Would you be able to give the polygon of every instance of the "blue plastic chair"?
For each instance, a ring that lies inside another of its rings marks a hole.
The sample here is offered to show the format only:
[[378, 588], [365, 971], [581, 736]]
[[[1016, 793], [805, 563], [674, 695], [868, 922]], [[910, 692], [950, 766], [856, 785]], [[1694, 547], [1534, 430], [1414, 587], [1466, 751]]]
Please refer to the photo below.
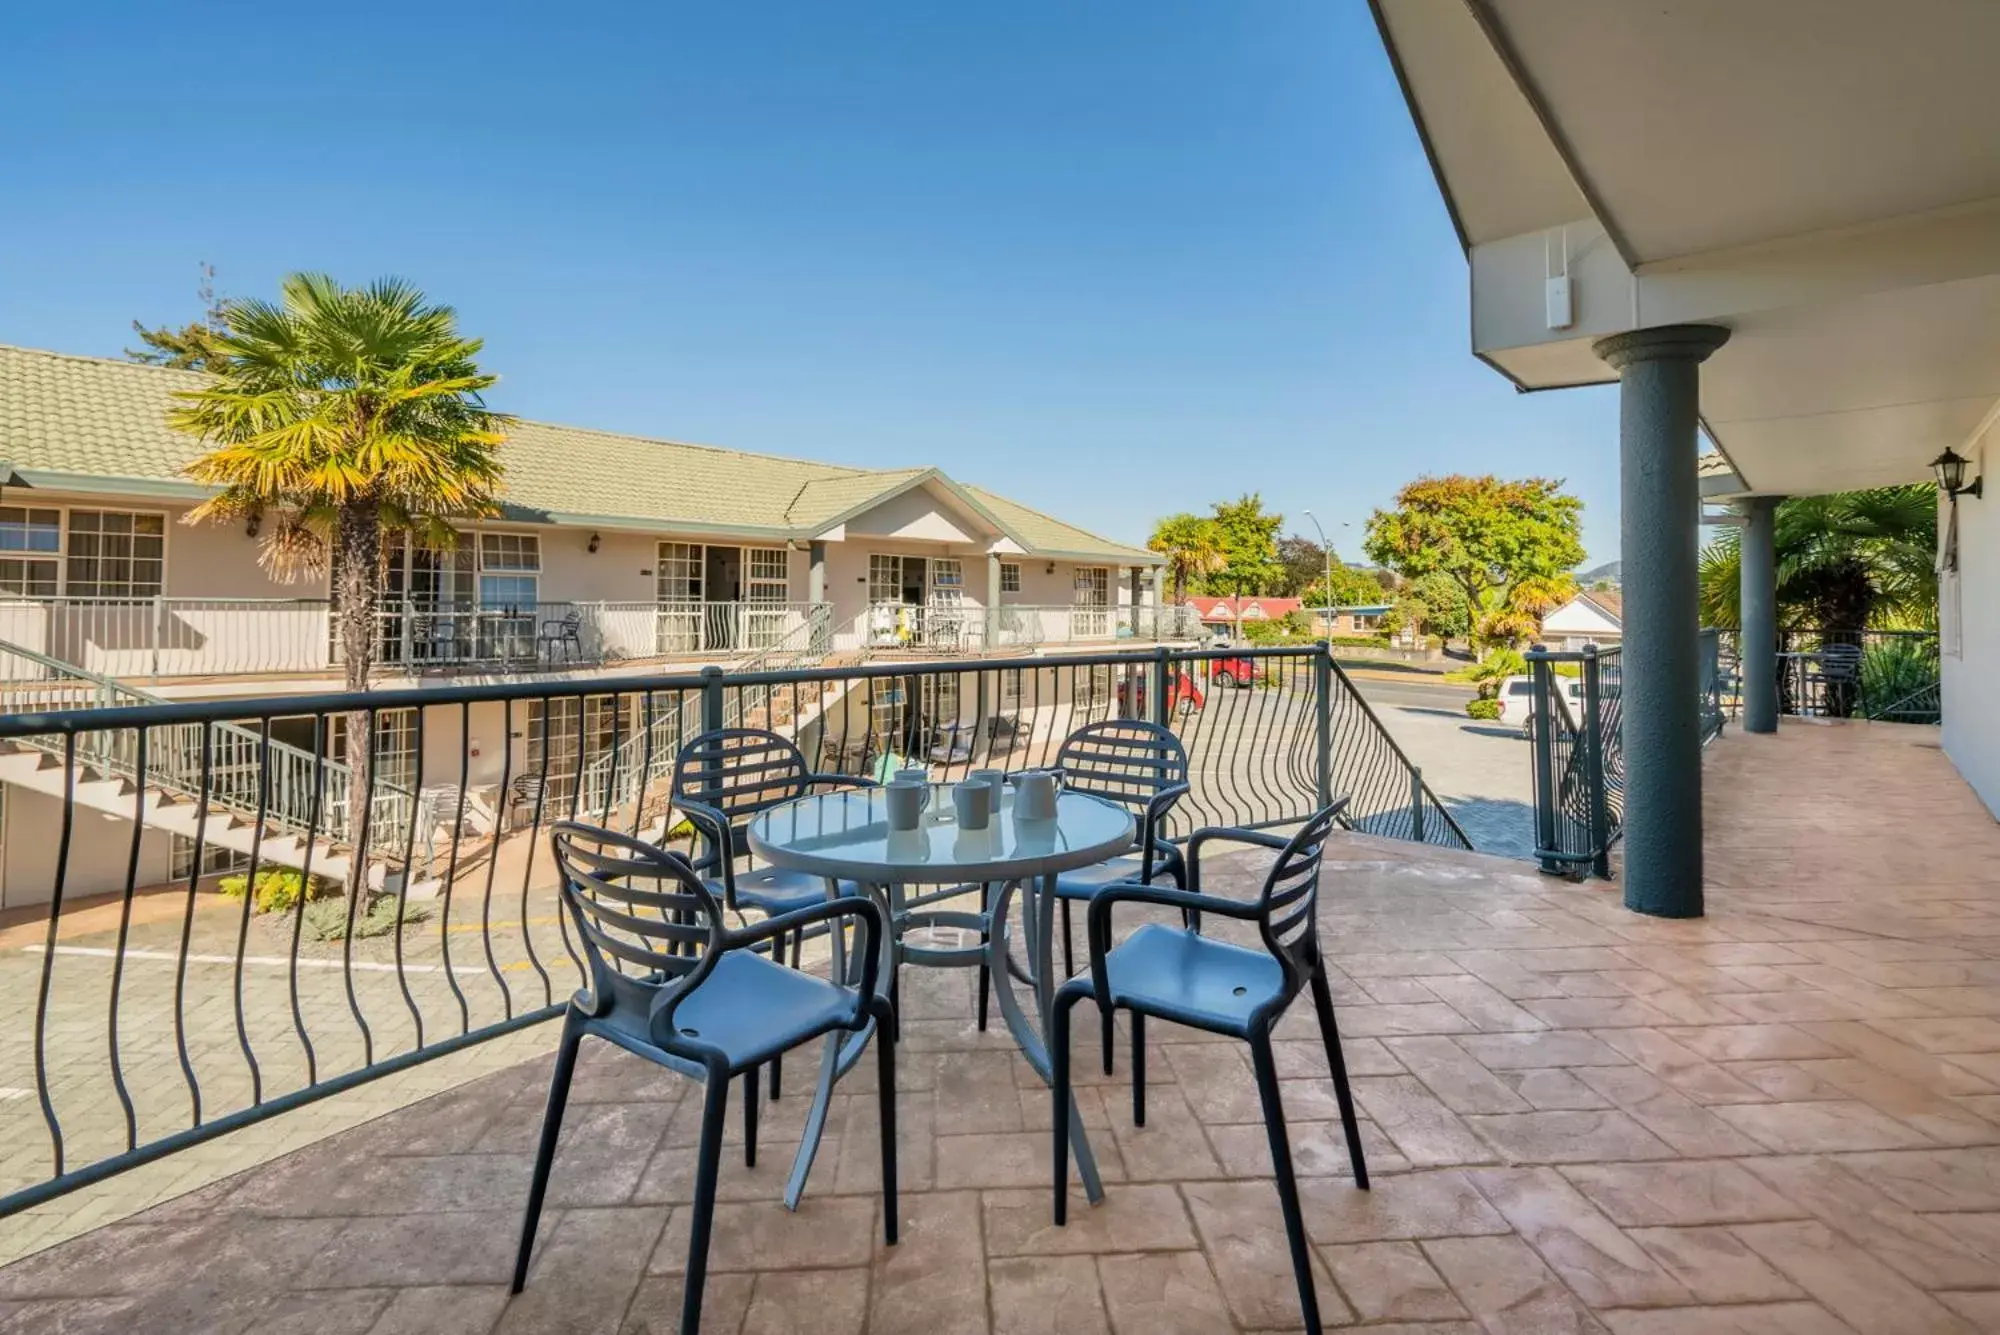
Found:
[[[870, 779], [809, 771], [804, 755], [791, 740], [766, 729], [736, 728], [707, 731], [688, 741], [675, 756], [670, 802], [686, 816], [706, 846], [694, 865], [706, 875], [728, 910], [739, 915], [749, 908], [774, 919], [826, 901], [825, 878], [779, 867], [750, 865], [745, 827], [757, 813], [827, 787], [877, 787]], [[784, 961], [789, 941], [791, 966], [799, 967], [802, 938], [781, 934], [772, 941], [772, 959]], [[772, 1060], [769, 1095], [775, 1100], [781, 1095], [782, 1061]], [[842, 895], [859, 894], [859, 888], [843, 881], [837, 888]]]
[[[1108, 885], [1135, 881], [1148, 884], [1163, 875], [1176, 886], [1185, 886], [1185, 862], [1181, 849], [1165, 835], [1165, 823], [1174, 806], [1189, 792], [1187, 750], [1169, 728], [1145, 720], [1111, 720], [1089, 724], [1070, 733], [1059, 750], [1054, 764], [1066, 789], [1098, 796], [1132, 810], [1140, 827], [1139, 851], [1057, 876], [1056, 894], [1063, 904], [1064, 974], [1075, 974], [1071, 903], [1091, 900]], [[1102, 1014], [1102, 1055], [1105, 1074], [1114, 1071], [1114, 1040], [1112, 1016], [1108, 1006]]]
[[[1324, 843], [1348, 800], [1344, 797], [1315, 813], [1291, 839], [1246, 830], [1204, 829], [1190, 836], [1186, 846], [1186, 889], [1126, 882], [1101, 888], [1088, 909], [1090, 972], [1067, 982], [1057, 993], [1052, 1019], [1055, 1223], [1066, 1223], [1070, 1092], [1069, 1018], [1071, 1007], [1086, 997], [1131, 1012], [1134, 1123], [1143, 1126], [1145, 1109], [1144, 1033], [1146, 1016], [1246, 1040], [1251, 1050], [1307, 1331], [1318, 1332], [1321, 1326], [1272, 1047], [1271, 1030], [1300, 991], [1311, 987], [1357, 1186], [1367, 1190], [1368, 1178], [1317, 931], [1318, 882]], [[1257, 900], [1246, 902], [1200, 892], [1201, 849], [1218, 840], [1255, 845], [1278, 853]], [[1113, 947], [1112, 910], [1122, 902], [1179, 908], [1191, 926], [1144, 925]], [[1262, 950], [1207, 938], [1199, 932], [1202, 913], [1258, 924]]]
[[[512, 1282], [512, 1293], [522, 1291], [580, 1042], [592, 1035], [705, 1084], [681, 1328], [684, 1335], [698, 1332], [730, 1079], [747, 1073], [745, 1110], [746, 1162], [754, 1166], [756, 1146], [755, 1071], [778, 1054], [836, 1030], [861, 1031], [872, 1025], [877, 1048], [885, 1239], [897, 1242], [895, 1076], [890, 1005], [877, 991], [882, 919], [879, 908], [863, 896], [825, 900], [740, 931], [727, 929], [713, 893], [683, 856], [597, 827], [566, 821], [553, 826], [552, 839], [564, 902], [588, 960], [591, 985], [574, 996], [566, 1010]], [[859, 982], [848, 987], [778, 964], [754, 948], [825, 922], [836, 929], [848, 918], [854, 919], [861, 964]]]

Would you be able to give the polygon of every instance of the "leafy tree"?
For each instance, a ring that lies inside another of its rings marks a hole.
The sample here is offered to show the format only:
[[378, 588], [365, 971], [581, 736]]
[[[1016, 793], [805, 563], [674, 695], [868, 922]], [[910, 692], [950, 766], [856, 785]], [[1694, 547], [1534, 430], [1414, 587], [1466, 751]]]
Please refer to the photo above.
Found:
[[1469, 637], [1473, 628], [1471, 607], [1458, 583], [1442, 571], [1413, 579], [1408, 586], [1408, 596], [1418, 600], [1425, 609], [1424, 633], [1434, 634], [1445, 640]]
[[1440, 572], [1435, 572], [1407, 583], [1385, 620], [1385, 629], [1394, 634], [1407, 627], [1418, 634], [1435, 635], [1446, 641], [1470, 635], [1472, 628], [1471, 612], [1462, 589], [1452, 578]]
[[179, 369], [211, 370], [218, 357], [216, 341], [227, 325], [227, 307], [214, 290], [215, 271], [212, 265], [202, 263], [197, 293], [203, 308], [203, 317], [178, 329], [167, 326], [148, 328], [135, 319], [131, 326], [145, 346], [140, 349], [125, 349], [125, 355], [132, 360]]
[[1274, 595], [1284, 586], [1286, 572], [1278, 551], [1277, 536], [1284, 517], [1264, 511], [1260, 495], [1248, 492], [1236, 500], [1214, 503], [1212, 519], [1224, 557], [1223, 566], [1203, 579], [1203, 592], [1216, 596], [1242, 594], [1255, 596]]
[[1368, 521], [1364, 546], [1369, 558], [1413, 580], [1440, 573], [1455, 582], [1478, 619], [1511, 612], [1514, 588], [1527, 579], [1561, 577], [1585, 557], [1580, 538], [1582, 501], [1563, 492], [1560, 481], [1540, 478], [1516, 480], [1456, 475], [1419, 478], [1399, 491], [1394, 510], [1376, 510]]
[[[1330, 605], [1334, 607], [1373, 605], [1387, 601], [1386, 594], [1378, 580], [1369, 572], [1354, 570], [1336, 561], [1332, 570], [1332, 591]], [[1302, 594], [1303, 599], [1309, 607], [1317, 608], [1329, 605], [1323, 569]]]
[[1276, 540], [1276, 552], [1284, 573], [1281, 584], [1269, 592], [1279, 596], [1298, 596], [1323, 580], [1327, 561], [1327, 550], [1313, 539], [1294, 534]]
[[1190, 583], [1198, 583], [1223, 567], [1226, 559], [1218, 531], [1212, 519], [1182, 512], [1160, 520], [1148, 542], [1149, 549], [1165, 557], [1175, 603], [1185, 602]]
[[[1933, 484], [1915, 484], [1793, 499], [1780, 501], [1774, 519], [1778, 612], [1781, 625], [1842, 630], [1881, 626], [1935, 626], [1937, 618], [1937, 499]], [[1728, 527], [1702, 552], [1700, 577], [1703, 620], [1709, 625], [1740, 627], [1740, 531]]]
[[[186, 471], [220, 491], [189, 513], [188, 522], [262, 520], [264, 565], [285, 576], [332, 565], [337, 625], [347, 690], [365, 691], [374, 659], [385, 533], [413, 532], [434, 548], [455, 542], [449, 520], [488, 514], [502, 469], [495, 455], [507, 418], [486, 408], [480, 394], [497, 381], [475, 364], [482, 343], [460, 336], [452, 308], [428, 303], [421, 292], [395, 278], [348, 290], [322, 274], [295, 274], [283, 281], [279, 304], [256, 300], [230, 303], [214, 343], [211, 385], [177, 393], [169, 424], [211, 446]], [[351, 744], [349, 810], [357, 825], [371, 792], [368, 745]], [[371, 738], [369, 714], [359, 710], [346, 716], [349, 739]]]

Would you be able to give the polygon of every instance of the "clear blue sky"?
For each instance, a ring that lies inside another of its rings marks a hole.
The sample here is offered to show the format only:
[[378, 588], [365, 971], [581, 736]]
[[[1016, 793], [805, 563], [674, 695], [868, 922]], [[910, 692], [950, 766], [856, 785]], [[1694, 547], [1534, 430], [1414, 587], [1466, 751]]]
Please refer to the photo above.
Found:
[[935, 465], [1121, 539], [1142, 541], [1158, 515], [1255, 490], [1302, 532], [1313, 508], [1351, 559], [1366, 515], [1418, 472], [1490, 471], [1561, 476], [1584, 498], [1591, 559], [1616, 557], [1616, 399], [1607, 389], [1522, 396], [1468, 355], [1465, 264], [1361, 0], [1008, 0], [431, 6], [41, 4], [9, 17], [0, 67], [0, 342], [117, 356], [133, 319], [180, 323], [195, 316], [196, 261], [215, 263], [225, 295], [268, 294], [286, 271], [320, 268], [349, 283], [395, 272], [456, 306], [501, 380], [496, 406], [541, 419], [866, 465]]

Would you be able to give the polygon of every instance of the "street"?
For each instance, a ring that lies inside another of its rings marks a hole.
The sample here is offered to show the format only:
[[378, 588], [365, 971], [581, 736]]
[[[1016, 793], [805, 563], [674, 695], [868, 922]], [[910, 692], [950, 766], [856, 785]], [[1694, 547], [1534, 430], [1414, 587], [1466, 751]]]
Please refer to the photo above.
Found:
[[1355, 689], [1361, 694], [1481, 852], [1524, 858], [1532, 853], [1532, 780], [1529, 744], [1514, 727], [1468, 718], [1463, 710], [1475, 691], [1470, 685], [1446, 682], [1434, 674], [1390, 669], [1358, 662], [1342, 665]]

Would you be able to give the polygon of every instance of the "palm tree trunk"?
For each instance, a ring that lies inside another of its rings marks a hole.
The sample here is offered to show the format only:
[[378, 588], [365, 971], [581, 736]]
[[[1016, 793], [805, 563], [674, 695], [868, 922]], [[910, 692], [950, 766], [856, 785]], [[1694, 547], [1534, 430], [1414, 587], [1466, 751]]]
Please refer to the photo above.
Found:
[[[339, 510], [335, 543], [337, 548], [339, 635], [343, 658], [345, 689], [350, 692], [366, 692], [376, 652], [381, 570], [381, 538], [379, 512], [371, 502], [352, 499]], [[359, 841], [372, 790], [373, 731], [368, 710], [351, 710], [345, 717], [347, 762], [350, 772], [347, 800], [349, 841]], [[366, 887], [366, 868], [362, 850], [357, 847], [352, 862], [350, 894], [360, 894]]]

